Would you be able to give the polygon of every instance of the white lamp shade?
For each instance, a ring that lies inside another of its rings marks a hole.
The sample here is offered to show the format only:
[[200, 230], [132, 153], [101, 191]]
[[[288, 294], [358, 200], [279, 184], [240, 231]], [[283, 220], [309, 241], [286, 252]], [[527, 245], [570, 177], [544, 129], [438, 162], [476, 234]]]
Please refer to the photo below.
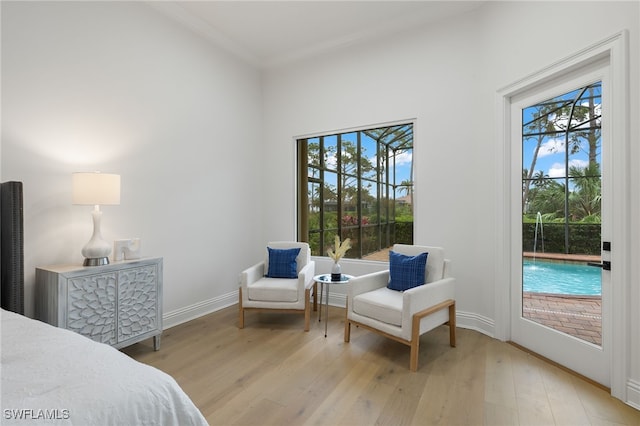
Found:
[[72, 174], [72, 203], [83, 205], [120, 205], [120, 175], [95, 172], [80, 172]]

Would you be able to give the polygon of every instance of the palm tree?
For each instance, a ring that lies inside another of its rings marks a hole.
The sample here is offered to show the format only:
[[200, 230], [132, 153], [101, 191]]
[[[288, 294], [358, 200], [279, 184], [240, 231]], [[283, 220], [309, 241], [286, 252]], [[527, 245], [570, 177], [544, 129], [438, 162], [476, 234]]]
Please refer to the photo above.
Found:
[[574, 190], [570, 196], [570, 210], [574, 221], [580, 221], [588, 217], [590, 222], [601, 215], [601, 177], [598, 163], [594, 163], [583, 168], [579, 167], [571, 166], [569, 171], [569, 175], [574, 186]]
[[524, 185], [523, 190], [522, 207], [524, 211], [528, 199], [528, 195], [530, 190], [540, 149], [545, 141], [549, 140], [550, 135], [553, 136], [556, 131], [556, 119], [557, 103], [552, 102], [532, 106], [536, 111], [532, 114], [533, 118], [528, 122], [523, 124], [523, 142], [529, 140], [535, 140], [535, 145], [531, 163], [528, 168], [523, 168], [523, 179]]
[[405, 195], [410, 195], [412, 192], [413, 186], [412, 181], [408, 180], [403, 180], [399, 185], [398, 192]]
[[535, 197], [530, 201], [529, 210], [535, 212], [542, 212], [546, 219], [556, 218], [560, 218], [564, 217], [565, 185], [559, 182], [555, 179], [547, 179], [544, 185], [536, 189]]

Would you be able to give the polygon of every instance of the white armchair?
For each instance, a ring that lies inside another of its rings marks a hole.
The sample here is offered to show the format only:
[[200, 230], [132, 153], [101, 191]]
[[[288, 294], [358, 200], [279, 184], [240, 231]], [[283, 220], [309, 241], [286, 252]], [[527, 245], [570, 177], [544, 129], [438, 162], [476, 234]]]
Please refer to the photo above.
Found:
[[[294, 313], [305, 313], [305, 331], [309, 331], [311, 314], [310, 309], [311, 290], [313, 293], [313, 310], [317, 311], [317, 287], [313, 278], [315, 271], [315, 262], [311, 260], [309, 247], [308, 243], [280, 241], [282, 242], [268, 242], [265, 260], [256, 264], [240, 273], [239, 304], [239, 329], [244, 328], [244, 314], [246, 310], [263, 311], [276, 311]], [[281, 273], [272, 278], [274, 271], [270, 271], [270, 260], [274, 270], [277, 265], [273, 263], [280, 254], [272, 251], [275, 257], [269, 258], [269, 249], [276, 250], [300, 249], [293, 264], [288, 262], [292, 278], [283, 278]]]
[[414, 256], [427, 252], [426, 277], [424, 284], [402, 291], [388, 289], [390, 271], [387, 270], [352, 278], [349, 282], [348, 289], [344, 341], [350, 342], [351, 324], [373, 331], [394, 340], [410, 346], [410, 371], [416, 371], [418, 367], [419, 339], [421, 335], [445, 323], [449, 323], [450, 345], [455, 348], [456, 315], [455, 310], [455, 279], [449, 276], [450, 268], [450, 261], [444, 258], [444, 250], [439, 247], [433, 247], [395, 244], [392, 250], [403, 255]]

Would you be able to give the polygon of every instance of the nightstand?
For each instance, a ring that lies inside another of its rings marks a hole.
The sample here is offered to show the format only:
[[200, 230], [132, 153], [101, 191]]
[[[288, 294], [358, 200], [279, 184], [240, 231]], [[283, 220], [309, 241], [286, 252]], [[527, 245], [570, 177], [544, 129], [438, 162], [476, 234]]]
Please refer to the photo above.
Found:
[[79, 333], [96, 341], [108, 344], [116, 348], [121, 348], [151, 337], [154, 337], [154, 349], [159, 351], [162, 328], [162, 284], [163, 258], [146, 258], [142, 259], [113, 262], [107, 265], [87, 267], [76, 265], [56, 265], [36, 268], [36, 318], [47, 323]]

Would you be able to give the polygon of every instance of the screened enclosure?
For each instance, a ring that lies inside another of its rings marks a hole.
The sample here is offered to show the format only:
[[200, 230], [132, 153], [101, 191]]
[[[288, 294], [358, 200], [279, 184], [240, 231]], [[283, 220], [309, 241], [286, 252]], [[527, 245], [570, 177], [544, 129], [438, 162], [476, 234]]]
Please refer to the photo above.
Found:
[[335, 235], [351, 239], [352, 249], [347, 252], [346, 257], [360, 258], [388, 248], [395, 243], [413, 244], [413, 124], [407, 123], [391, 126], [325, 135], [298, 140], [298, 163], [299, 183], [298, 206], [298, 240], [309, 242], [313, 255], [323, 256], [333, 244]]

